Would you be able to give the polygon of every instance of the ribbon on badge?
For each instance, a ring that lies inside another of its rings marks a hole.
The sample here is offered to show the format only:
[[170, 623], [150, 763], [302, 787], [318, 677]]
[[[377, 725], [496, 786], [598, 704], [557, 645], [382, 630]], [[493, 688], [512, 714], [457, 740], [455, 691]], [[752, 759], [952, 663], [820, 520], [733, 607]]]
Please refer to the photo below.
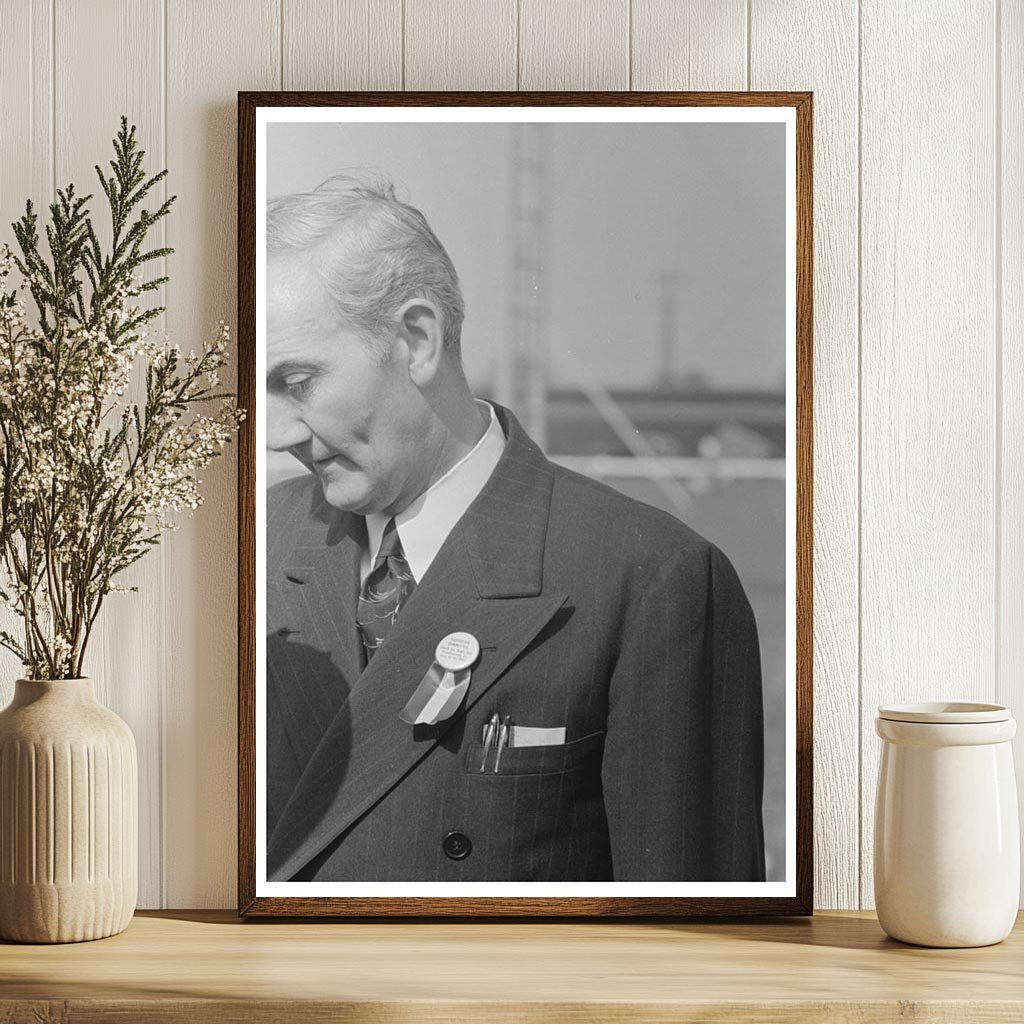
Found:
[[480, 655], [480, 644], [471, 633], [457, 632], [445, 636], [439, 643], [435, 652], [435, 659], [399, 716], [402, 721], [415, 725], [433, 725], [451, 718], [460, 706], [470, 685], [472, 667]]

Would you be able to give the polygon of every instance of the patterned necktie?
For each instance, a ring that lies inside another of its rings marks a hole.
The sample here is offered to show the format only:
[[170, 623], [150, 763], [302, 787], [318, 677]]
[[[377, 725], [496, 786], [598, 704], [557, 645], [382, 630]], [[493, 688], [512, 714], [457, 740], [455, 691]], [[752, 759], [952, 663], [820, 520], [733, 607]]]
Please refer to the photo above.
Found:
[[394, 517], [387, 523], [374, 565], [360, 592], [356, 617], [368, 661], [382, 645], [400, 610], [411, 594], [416, 584], [403, 552]]

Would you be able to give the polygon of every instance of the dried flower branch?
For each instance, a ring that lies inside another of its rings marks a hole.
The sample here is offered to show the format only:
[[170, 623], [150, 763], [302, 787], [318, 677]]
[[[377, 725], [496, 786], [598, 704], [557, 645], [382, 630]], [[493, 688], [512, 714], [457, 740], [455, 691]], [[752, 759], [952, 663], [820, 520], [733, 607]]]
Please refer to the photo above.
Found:
[[[95, 168], [110, 209], [113, 232], [109, 249], [100, 246], [86, 205], [92, 196], [77, 197], [72, 186], [58, 193], [45, 229], [48, 258], [41, 250], [33, 205], [13, 227], [21, 255], [0, 246], [0, 562], [3, 568], [0, 597], [23, 621], [20, 637], [0, 630], [0, 644], [17, 654], [31, 679], [80, 677], [88, 641], [105, 595], [122, 590], [114, 578], [157, 543], [162, 531], [177, 528], [170, 515], [201, 505], [197, 472], [223, 451], [244, 415], [230, 393], [219, 391], [218, 371], [227, 363], [228, 328], [222, 321], [216, 339], [184, 357], [175, 345], [148, 339], [146, 326], [164, 307], [139, 308], [137, 297], [159, 287], [167, 277], [144, 281], [144, 264], [172, 253], [170, 248], [143, 249], [147, 232], [170, 210], [174, 196], [152, 211], [136, 208], [167, 171], [146, 178], [134, 128], [122, 117], [109, 177]], [[145, 371], [145, 402], [139, 404], [126, 397], [137, 365]], [[35, 324], [30, 322], [23, 293], [27, 289], [35, 303]], [[15, 268], [24, 280], [16, 287], [8, 282]], [[195, 411], [200, 403], [214, 403], [214, 412]]]

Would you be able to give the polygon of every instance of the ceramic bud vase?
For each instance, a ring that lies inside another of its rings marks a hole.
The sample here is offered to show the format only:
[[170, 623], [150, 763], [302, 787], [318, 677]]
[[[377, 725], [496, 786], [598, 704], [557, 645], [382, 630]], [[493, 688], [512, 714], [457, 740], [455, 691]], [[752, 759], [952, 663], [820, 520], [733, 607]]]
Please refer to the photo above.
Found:
[[67, 680], [17, 680], [13, 702], [0, 713], [0, 938], [25, 942], [52, 943], [96, 939], [122, 931], [131, 920], [137, 896], [137, 767], [134, 737], [125, 722], [95, 700], [92, 680], [83, 678]]
[[1008, 708], [994, 704], [930, 703], [881, 706], [875, 727], [883, 742], [877, 797], [875, 827], [874, 887], [878, 921], [891, 938], [930, 947], [969, 947], [989, 945], [1003, 940], [1013, 927], [1019, 904], [1019, 851], [1018, 810], [1011, 745], [1016, 725]]

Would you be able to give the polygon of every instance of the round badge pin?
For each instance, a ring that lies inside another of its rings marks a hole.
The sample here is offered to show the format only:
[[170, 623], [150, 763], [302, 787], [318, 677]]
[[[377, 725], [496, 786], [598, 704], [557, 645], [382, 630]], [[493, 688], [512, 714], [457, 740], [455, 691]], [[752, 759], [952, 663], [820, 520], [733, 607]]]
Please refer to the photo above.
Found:
[[480, 655], [480, 645], [476, 638], [471, 634], [463, 632], [455, 632], [444, 637], [437, 646], [435, 656], [437, 664], [443, 669], [450, 672], [458, 672], [470, 668]]

